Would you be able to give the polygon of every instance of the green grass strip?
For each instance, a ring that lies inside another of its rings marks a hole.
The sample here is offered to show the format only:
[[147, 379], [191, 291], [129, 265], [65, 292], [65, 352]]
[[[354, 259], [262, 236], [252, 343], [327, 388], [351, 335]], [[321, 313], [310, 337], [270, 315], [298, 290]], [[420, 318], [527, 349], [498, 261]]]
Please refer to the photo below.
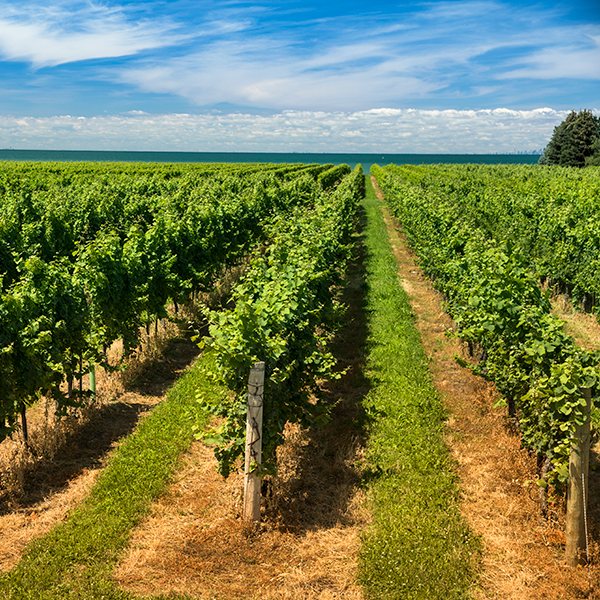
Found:
[[367, 371], [372, 387], [365, 401], [369, 424], [368, 435], [366, 479], [369, 483], [374, 523], [363, 537], [360, 578], [368, 598], [391, 600], [398, 599], [449, 600], [469, 597], [480, 552], [480, 542], [469, 529], [459, 511], [459, 488], [453, 462], [443, 438], [445, 413], [432, 381], [428, 364], [406, 294], [399, 283], [396, 261], [392, 253], [379, 202], [368, 177], [365, 204], [367, 219], [366, 239], [367, 253], [367, 303], [369, 330]]
[[13, 571], [0, 577], [0, 597], [4, 600], [72, 600], [120, 600], [133, 597], [128, 593], [118, 589], [111, 578], [112, 572], [129, 541], [132, 530], [148, 512], [151, 502], [159, 496], [169, 482], [183, 452], [188, 448], [192, 438], [192, 422], [198, 424], [202, 417], [195, 399], [198, 388], [205, 396], [225, 393], [205, 377], [203, 356], [195, 366], [180, 378], [167, 394], [166, 400], [155, 408], [140, 424], [136, 431], [122, 443], [99, 478], [87, 500], [63, 523], [30, 545], [25, 556]]

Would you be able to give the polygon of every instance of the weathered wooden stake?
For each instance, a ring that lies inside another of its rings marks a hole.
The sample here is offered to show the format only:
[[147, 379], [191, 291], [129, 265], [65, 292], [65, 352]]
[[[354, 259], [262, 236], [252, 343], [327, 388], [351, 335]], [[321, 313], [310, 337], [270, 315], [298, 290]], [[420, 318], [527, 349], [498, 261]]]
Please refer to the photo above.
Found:
[[89, 370], [89, 388], [91, 393], [95, 396], [96, 392], [96, 380], [95, 365], [94, 363], [90, 363]]
[[22, 425], [22, 431], [24, 443], [27, 445], [28, 443], [28, 431], [26, 411], [26, 407], [25, 403], [22, 403], [20, 409]]
[[586, 402], [586, 420], [584, 424], [576, 428], [575, 432], [576, 442], [572, 445], [569, 464], [569, 477], [567, 497], [566, 532], [566, 562], [570, 567], [586, 563], [586, 545], [585, 502], [588, 497], [589, 446], [591, 403], [591, 389], [583, 389]]
[[247, 417], [244, 488], [244, 504], [243, 517], [245, 526], [252, 526], [260, 523], [261, 479], [257, 474], [257, 466], [261, 464], [262, 442], [263, 402], [265, 362], [257, 362], [250, 372], [248, 384]]

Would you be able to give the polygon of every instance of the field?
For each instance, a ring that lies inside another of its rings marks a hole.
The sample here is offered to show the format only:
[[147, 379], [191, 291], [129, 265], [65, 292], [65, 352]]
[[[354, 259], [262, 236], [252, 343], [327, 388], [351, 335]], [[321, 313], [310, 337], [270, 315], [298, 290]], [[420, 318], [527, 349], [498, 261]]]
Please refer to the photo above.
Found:
[[[30, 166], [28, 194], [16, 189], [24, 170], [14, 163], [4, 175], [5, 272], [2, 315], [15, 339], [3, 340], [5, 440], [2, 444], [2, 534], [5, 539], [0, 590], [5, 598], [572, 598], [588, 596], [588, 571], [564, 568], [564, 504], [560, 471], [571, 424], [568, 414], [541, 433], [524, 425], [539, 405], [529, 402], [522, 375], [507, 377], [493, 351], [504, 346], [492, 338], [476, 339], [475, 306], [485, 306], [485, 287], [469, 278], [470, 261], [489, 254], [487, 265], [506, 265], [506, 239], [535, 262], [518, 266], [518, 288], [530, 312], [549, 325], [559, 360], [581, 361], [569, 374], [590, 379], [598, 362], [594, 349], [598, 324], [568, 308], [570, 337], [545, 316], [557, 311], [539, 288], [541, 280], [593, 310], [596, 290], [581, 277], [559, 279], [555, 256], [544, 258], [544, 248], [555, 248], [556, 225], [537, 222], [503, 235], [499, 198], [519, 180], [530, 189], [545, 190], [532, 167], [466, 169], [459, 166], [373, 169], [398, 222], [376, 197], [370, 178], [363, 201], [363, 171], [329, 165], [202, 168], [119, 168], [113, 180], [111, 167], [53, 165], [45, 174]], [[247, 372], [256, 359], [267, 362], [262, 520], [251, 532], [242, 523], [240, 502]], [[594, 181], [566, 170], [560, 175], [591, 204], [597, 195]], [[574, 220], [563, 230], [562, 274], [581, 236]], [[589, 504], [590, 556], [597, 556], [598, 505]], [[544, 472], [550, 494], [539, 494], [539, 456], [543, 451], [555, 467]], [[540, 192], [521, 212], [534, 215], [545, 196]], [[88, 363], [94, 365], [98, 391], [91, 393]], [[479, 207], [486, 227], [483, 238], [476, 232]], [[105, 213], [93, 210], [100, 197], [108, 198]], [[460, 292], [464, 289], [471, 309], [460, 309]], [[535, 367], [540, 381], [549, 349]], [[471, 240], [480, 240], [471, 259], [467, 251]], [[60, 228], [69, 211], [79, 219]], [[589, 484], [592, 497], [598, 484], [592, 471]], [[508, 417], [501, 398], [515, 403]], [[536, 340], [526, 336], [519, 344], [532, 348]], [[22, 366], [39, 379], [18, 375]], [[452, 242], [442, 239], [448, 221]], [[460, 286], [449, 276], [461, 272]], [[39, 299], [50, 289], [54, 299]]]

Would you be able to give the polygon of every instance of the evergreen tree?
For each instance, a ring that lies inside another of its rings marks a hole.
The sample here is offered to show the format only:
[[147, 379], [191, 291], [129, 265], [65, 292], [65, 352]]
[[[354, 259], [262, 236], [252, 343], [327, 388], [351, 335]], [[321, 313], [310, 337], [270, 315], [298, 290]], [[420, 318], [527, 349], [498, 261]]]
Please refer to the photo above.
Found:
[[591, 111], [585, 109], [579, 112], [572, 111], [562, 123], [555, 127], [552, 137], [539, 161], [539, 164], [582, 167], [589, 163], [598, 147], [596, 143], [600, 138], [600, 118], [593, 115]]
[[587, 157], [585, 162], [586, 166], [600, 166], [600, 135], [596, 140], [592, 146], [593, 153], [591, 156]]

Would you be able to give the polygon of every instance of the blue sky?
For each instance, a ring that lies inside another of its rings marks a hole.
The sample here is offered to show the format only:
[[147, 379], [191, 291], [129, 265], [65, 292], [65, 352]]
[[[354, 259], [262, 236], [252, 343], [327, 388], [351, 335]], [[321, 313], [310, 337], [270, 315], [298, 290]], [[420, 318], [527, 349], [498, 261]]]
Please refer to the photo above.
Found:
[[536, 2], [529, 0], [456, 0], [421, 2], [303, 1], [264, 2], [183, 0], [24, 1], [0, 0], [0, 147], [28, 148], [216, 151], [449, 152], [500, 152], [538, 149], [546, 145], [553, 129], [571, 109], [589, 108], [600, 115], [600, 1]]

